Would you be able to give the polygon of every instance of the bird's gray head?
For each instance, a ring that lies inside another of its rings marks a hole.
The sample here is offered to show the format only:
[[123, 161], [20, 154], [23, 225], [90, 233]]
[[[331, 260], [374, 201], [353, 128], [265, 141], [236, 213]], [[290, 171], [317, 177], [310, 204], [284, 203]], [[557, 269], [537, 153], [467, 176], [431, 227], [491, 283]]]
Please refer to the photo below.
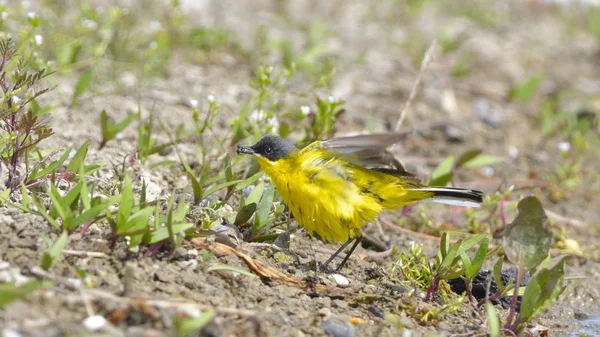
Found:
[[237, 150], [237, 154], [249, 154], [263, 157], [271, 161], [276, 161], [289, 155], [298, 149], [291, 143], [279, 137], [270, 135], [266, 135], [258, 142], [252, 146], [244, 146], [238, 145]]

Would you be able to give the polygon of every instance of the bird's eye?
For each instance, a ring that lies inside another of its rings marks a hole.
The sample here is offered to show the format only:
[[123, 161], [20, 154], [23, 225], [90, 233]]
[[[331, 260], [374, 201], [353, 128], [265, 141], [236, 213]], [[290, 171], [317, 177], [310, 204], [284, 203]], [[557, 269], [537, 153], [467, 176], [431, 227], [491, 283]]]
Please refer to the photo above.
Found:
[[265, 149], [265, 153], [268, 154], [272, 153], [272, 148], [270, 147], [266, 147]]

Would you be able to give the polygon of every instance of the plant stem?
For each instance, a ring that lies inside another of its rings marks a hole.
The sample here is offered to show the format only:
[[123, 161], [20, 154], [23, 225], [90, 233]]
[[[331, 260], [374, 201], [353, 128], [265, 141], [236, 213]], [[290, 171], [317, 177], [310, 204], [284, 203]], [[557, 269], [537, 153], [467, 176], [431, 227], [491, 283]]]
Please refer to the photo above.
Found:
[[518, 300], [518, 293], [521, 281], [522, 276], [524, 271], [522, 266], [519, 266], [517, 272], [516, 278], [514, 286], [514, 290], [513, 296], [511, 302], [509, 313], [505, 326], [505, 329], [511, 329], [512, 325], [513, 318], [516, 312], [516, 308]]
[[440, 281], [440, 278], [438, 277], [434, 277], [431, 284], [428, 289], [425, 300], [427, 302], [429, 302], [432, 298], [435, 292]]

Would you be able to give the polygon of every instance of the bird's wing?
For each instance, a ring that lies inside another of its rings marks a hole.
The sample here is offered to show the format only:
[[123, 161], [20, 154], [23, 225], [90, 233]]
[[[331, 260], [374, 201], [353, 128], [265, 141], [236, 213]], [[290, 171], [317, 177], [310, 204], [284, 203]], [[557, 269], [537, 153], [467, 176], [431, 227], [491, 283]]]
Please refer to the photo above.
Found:
[[317, 149], [321, 149], [326, 150], [330, 157], [339, 157], [352, 163], [360, 165], [367, 168], [411, 180], [414, 176], [407, 171], [399, 160], [394, 155], [387, 151], [387, 148], [406, 139], [410, 135], [409, 131], [404, 133], [387, 133], [353, 136], [337, 138], [325, 141], [315, 141], [300, 151], [302, 152]]

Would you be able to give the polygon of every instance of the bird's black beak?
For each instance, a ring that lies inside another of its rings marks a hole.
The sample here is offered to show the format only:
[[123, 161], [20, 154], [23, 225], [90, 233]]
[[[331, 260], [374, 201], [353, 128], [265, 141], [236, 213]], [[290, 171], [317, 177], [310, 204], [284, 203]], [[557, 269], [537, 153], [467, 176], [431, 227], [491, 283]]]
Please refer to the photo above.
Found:
[[253, 148], [249, 146], [245, 146], [239, 145], [237, 147], [237, 154], [247, 154], [254, 155], [256, 154]]

